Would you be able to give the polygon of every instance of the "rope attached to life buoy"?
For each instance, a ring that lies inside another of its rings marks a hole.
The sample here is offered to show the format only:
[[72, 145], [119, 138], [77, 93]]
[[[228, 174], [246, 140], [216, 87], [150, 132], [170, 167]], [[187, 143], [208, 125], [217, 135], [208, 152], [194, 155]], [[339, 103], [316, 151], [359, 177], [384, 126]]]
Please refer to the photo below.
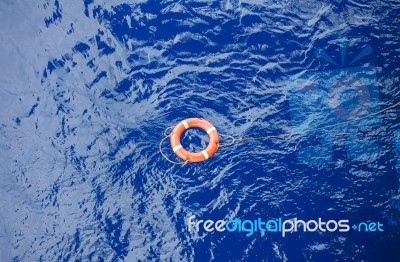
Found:
[[[275, 135], [252, 137], [236, 137], [224, 134], [218, 134], [217, 130], [207, 120], [196, 118], [188, 119], [184, 120], [176, 125], [175, 128], [171, 127], [166, 128], [163, 133], [166, 136], [160, 141], [159, 148], [161, 155], [170, 163], [183, 166], [191, 162], [200, 162], [206, 160], [214, 154], [219, 147], [225, 147], [230, 146], [238, 142], [268, 139], [281, 139], [298, 135], [305, 135], [308, 133], [316, 131], [324, 130], [369, 118], [377, 115], [396, 107], [400, 105], [400, 102], [392, 105], [374, 113], [363, 116], [358, 118], [352, 119], [338, 123], [310, 129], [300, 133], [286, 133]], [[180, 137], [183, 131], [191, 127], [198, 127], [208, 132], [211, 141], [207, 149], [197, 153], [185, 150], [180, 144]], [[162, 150], [162, 143], [168, 138], [170, 138], [172, 148], [178, 148], [182, 151], [178, 155], [177, 150], [173, 151], [184, 161], [180, 162], [175, 162], [168, 158]], [[220, 144], [219, 141], [218, 135], [230, 139], [230, 141], [226, 143]], [[215, 131], [215, 134], [211, 135], [209, 134]], [[193, 126], [189, 125], [188, 122], [189, 121]], [[168, 133], [168, 129], [173, 131]], [[201, 156], [202, 153], [204, 157]]]

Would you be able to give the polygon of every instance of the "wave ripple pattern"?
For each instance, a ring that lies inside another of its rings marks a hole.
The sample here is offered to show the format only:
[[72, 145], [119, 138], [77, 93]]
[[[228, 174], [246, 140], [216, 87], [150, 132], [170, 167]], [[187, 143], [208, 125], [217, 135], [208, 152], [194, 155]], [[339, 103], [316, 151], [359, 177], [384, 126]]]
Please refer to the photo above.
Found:
[[[202, 117], [214, 124], [220, 133], [246, 137], [298, 132], [372, 113], [399, 102], [400, 92], [400, 5], [398, 1], [353, 1], [233, 0], [144, 1], [50, 0], [29, 1], [28, 0], [0, 2], [0, 196], [0, 255], [4, 261], [399, 261], [400, 222], [399, 167], [400, 152], [399, 109], [390, 110], [359, 123], [284, 139], [248, 141], [219, 149], [216, 155], [203, 163], [175, 166], [164, 160], [157, 149], [166, 128], [188, 117]], [[367, 233], [293, 233], [284, 238], [278, 234], [258, 232], [249, 237], [242, 233], [194, 232], [187, 229], [187, 218], [193, 214], [199, 219], [263, 218], [338, 219], [381, 221], [384, 225], [385, 232]], [[186, 146], [193, 150], [207, 144], [207, 139], [186, 132], [183, 139], [191, 142]], [[358, 82], [364, 89], [341, 90]], [[165, 149], [173, 159], [169, 144], [165, 143]]]

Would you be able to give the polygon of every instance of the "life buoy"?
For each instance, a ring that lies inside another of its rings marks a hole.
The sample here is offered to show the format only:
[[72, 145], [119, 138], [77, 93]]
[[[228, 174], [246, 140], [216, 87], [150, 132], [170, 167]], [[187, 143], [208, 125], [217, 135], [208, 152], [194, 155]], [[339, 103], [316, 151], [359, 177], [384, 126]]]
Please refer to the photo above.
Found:
[[[191, 162], [200, 162], [206, 160], [212, 156], [217, 150], [219, 146], [219, 136], [217, 131], [215, 127], [209, 122], [201, 118], [189, 118], [178, 123], [174, 128], [171, 134], [170, 138], [171, 146], [175, 154], [180, 158], [186, 161]], [[182, 147], [181, 142], [181, 137], [184, 131], [190, 128], [199, 128], [207, 132], [209, 139], [209, 143], [206, 149], [199, 152], [192, 152], [188, 151]]]

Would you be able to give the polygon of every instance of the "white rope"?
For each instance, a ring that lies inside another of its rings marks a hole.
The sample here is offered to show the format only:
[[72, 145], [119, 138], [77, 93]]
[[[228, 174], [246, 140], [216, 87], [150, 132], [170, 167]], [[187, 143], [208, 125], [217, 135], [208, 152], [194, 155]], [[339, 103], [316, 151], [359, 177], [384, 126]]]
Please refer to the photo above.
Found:
[[[357, 118], [334, 124], [320, 127], [312, 129], [306, 130], [304, 132], [296, 134], [287, 133], [276, 135], [263, 136], [253, 137], [236, 137], [229, 135], [224, 134], [220, 134], [221, 137], [226, 137], [231, 140], [226, 143], [219, 144], [219, 147], [226, 147], [232, 145], [237, 141], [261, 140], [262, 139], [275, 139], [273, 138], [280, 139], [286, 137], [290, 137], [294, 135], [304, 135], [311, 132], [320, 130], [324, 130], [354, 122], [358, 121], [372, 117], [389, 110], [400, 105], [400, 102], [397, 103], [377, 112], [370, 114]], [[171, 127], [166, 128], [163, 133], [165, 136], [160, 142], [159, 146], [159, 150], [162, 156], [169, 162], [176, 165], [181, 165], [183, 166], [189, 163], [189, 161], [178, 162], [170, 160], [162, 150], [162, 145], [165, 140], [171, 136], [171, 133], [167, 130], [172, 130], [173, 126], [169, 126]]]
[[[184, 166], [189, 163], [189, 161], [177, 162], [170, 159], [167, 156], [163, 151], [162, 149], [162, 145], [165, 140], [171, 136], [171, 134], [167, 134], [163, 139], [162, 138], [159, 144], [159, 150], [163, 158], [167, 160], [169, 162], [175, 165], [180, 165]], [[164, 129], [164, 133], [165, 135], [166, 131], [171, 127], [168, 127], [165, 131]]]

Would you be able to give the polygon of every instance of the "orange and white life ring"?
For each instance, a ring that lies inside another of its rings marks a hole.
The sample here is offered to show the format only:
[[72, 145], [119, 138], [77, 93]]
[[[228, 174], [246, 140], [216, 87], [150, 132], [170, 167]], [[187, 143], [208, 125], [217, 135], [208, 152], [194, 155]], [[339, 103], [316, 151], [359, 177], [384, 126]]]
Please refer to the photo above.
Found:
[[[174, 128], [171, 134], [170, 138], [171, 146], [176, 155], [180, 158], [186, 161], [191, 162], [200, 162], [206, 160], [212, 156], [217, 150], [219, 146], [219, 136], [217, 131], [215, 127], [209, 122], [201, 118], [189, 118], [178, 123]], [[192, 152], [188, 151], [182, 147], [181, 142], [181, 137], [184, 131], [190, 128], [198, 128], [202, 129], [208, 133], [209, 139], [209, 143], [206, 149], [199, 152]]]

